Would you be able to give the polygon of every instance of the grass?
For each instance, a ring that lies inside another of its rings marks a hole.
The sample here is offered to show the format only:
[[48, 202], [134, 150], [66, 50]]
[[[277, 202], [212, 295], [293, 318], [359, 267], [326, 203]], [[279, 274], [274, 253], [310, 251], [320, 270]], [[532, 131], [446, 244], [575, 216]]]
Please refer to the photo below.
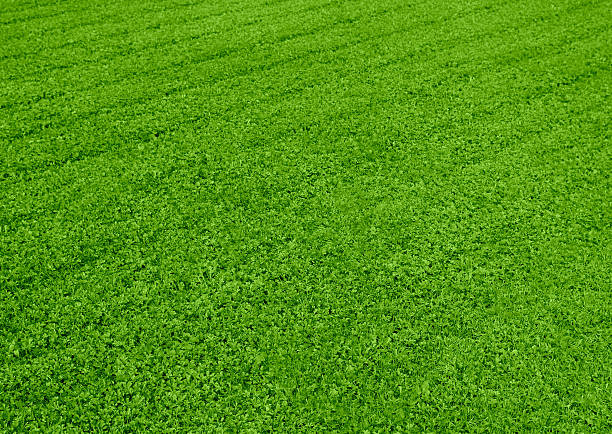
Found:
[[374, 432], [611, 431], [612, 342], [610, 161], [611, 1], [512, 1], [354, 0], [96, 1], [2, 0], [0, 12], [0, 427], [6, 431], [343, 431]]

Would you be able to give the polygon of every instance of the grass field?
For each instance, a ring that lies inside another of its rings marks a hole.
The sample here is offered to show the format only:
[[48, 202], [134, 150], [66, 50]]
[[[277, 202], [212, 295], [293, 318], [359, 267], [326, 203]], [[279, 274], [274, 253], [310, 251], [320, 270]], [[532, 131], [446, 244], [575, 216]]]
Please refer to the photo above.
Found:
[[612, 430], [611, 164], [610, 117], [612, 2], [565, 0], [223, 0], [98, 1], [0, 0], [0, 429], [4, 431], [173, 431], [508, 432], [603, 432]]

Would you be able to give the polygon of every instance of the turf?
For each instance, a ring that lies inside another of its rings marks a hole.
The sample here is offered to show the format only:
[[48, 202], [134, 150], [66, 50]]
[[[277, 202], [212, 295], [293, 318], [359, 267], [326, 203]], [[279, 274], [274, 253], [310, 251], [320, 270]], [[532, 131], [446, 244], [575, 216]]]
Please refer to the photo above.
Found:
[[5, 431], [240, 431], [441, 432], [612, 431], [611, 163], [610, 122], [612, 7], [611, 1], [256, 0], [190, 1], [4, 0], [0, 1], [0, 427]]

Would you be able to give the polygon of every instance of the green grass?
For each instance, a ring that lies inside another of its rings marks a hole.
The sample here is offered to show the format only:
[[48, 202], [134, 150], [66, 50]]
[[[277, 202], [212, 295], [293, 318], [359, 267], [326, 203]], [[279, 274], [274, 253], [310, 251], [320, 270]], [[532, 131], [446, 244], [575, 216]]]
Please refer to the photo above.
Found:
[[188, 1], [0, 0], [0, 428], [5, 431], [232, 431], [601, 432], [612, 430], [611, 164], [610, 127], [612, 1], [258, 0]]

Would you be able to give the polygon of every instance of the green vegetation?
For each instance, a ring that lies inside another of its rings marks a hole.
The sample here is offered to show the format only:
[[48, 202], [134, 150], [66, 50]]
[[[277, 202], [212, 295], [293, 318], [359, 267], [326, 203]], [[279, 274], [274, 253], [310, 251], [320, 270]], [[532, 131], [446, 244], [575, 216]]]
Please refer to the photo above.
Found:
[[295, 431], [612, 431], [611, 163], [610, 124], [612, 9], [611, 1], [253, 0], [194, 1], [1, 0], [0, 13], [0, 428], [6, 431]]

